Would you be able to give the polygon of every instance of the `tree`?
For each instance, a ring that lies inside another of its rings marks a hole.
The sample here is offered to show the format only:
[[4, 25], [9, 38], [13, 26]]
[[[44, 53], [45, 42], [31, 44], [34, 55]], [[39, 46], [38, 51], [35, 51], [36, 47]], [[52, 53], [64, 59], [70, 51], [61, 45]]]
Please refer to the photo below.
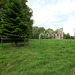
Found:
[[39, 34], [45, 31], [44, 27], [39, 27], [35, 26], [34, 25], [33, 29], [32, 33], [33, 31], [32, 38], [35, 39], [39, 39]]
[[71, 39], [71, 37], [69, 33], [65, 34], [65, 32], [63, 35], [64, 39]]
[[[32, 10], [31, 12], [29, 8], [26, 4], [26, 1], [23, 6], [22, 1], [23, 1], [25, 0], [20, 1], [22, 0], [8, 0], [5, 6], [5, 8], [2, 13], [3, 14], [2, 17], [3, 20], [1, 26], [2, 36], [5, 37], [11, 38], [13, 40], [14, 39], [20, 38], [24, 38], [29, 37], [30, 33], [30, 29], [29, 31], [30, 27], [32, 27], [33, 21], [31, 19], [32, 14], [31, 16], [32, 12]], [[17, 46], [17, 42], [15, 39], [15, 45]], [[25, 7], [26, 5], [26, 9]]]
[[32, 30], [32, 38], [34, 39], [38, 39], [39, 38], [38, 34], [39, 36], [38, 27], [36, 26], [34, 26]]
[[74, 39], [74, 36], [70, 36], [71, 39]]
[[39, 33], [41, 33], [46, 30], [45, 29], [44, 27], [39, 27], [38, 29]]
[[70, 34], [68, 33], [67, 32], [66, 39], [70, 39]]

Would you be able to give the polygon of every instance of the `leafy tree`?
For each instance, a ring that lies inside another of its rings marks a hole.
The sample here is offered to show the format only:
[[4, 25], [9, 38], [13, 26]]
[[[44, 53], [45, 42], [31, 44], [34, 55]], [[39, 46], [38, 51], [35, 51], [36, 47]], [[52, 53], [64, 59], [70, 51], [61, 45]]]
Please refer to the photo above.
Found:
[[34, 39], [38, 39], [39, 37], [38, 27], [36, 26], [34, 26], [32, 32], [32, 38]]
[[63, 38], [66, 39], [66, 35], [63, 31]]
[[70, 36], [71, 39], [74, 39], [74, 36]]
[[44, 27], [39, 27], [38, 29], [39, 33], [41, 33], [46, 30], [45, 29]]
[[70, 34], [68, 33], [67, 32], [66, 39], [70, 39]]
[[39, 34], [43, 32], [44, 31], [45, 31], [44, 27], [39, 27], [35, 26], [33, 27], [33, 31], [32, 38], [35, 39], [39, 39]]
[[[31, 12], [29, 8], [26, 4], [26, 1], [23, 5], [22, 2], [23, 1], [25, 0], [20, 1], [22, 0], [8, 0], [5, 6], [5, 8], [2, 13], [3, 14], [2, 17], [3, 20], [1, 26], [2, 30], [1, 28], [2, 34], [2, 36], [4, 36], [12, 39], [23, 38], [29, 37], [31, 29], [30, 31], [30, 26], [32, 28], [33, 21], [31, 20], [32, 12], [32, 10]], [[17, 42], [15, 39], [15, 44], [17, 47]]]
[[63, 35], [64, 39], [71, 39], [72, 38], [73, 39], [72, 35], [71, 37], [69, 33], [65, 34], [65, 32]]

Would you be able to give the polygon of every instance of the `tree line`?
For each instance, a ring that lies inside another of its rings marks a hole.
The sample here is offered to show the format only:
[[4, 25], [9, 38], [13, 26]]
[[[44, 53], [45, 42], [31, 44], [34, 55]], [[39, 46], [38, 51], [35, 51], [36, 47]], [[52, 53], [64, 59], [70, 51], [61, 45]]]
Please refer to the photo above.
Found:
[[67, 34], [63, 33], [64, 40], [65, 39], [74, 39], [74, 36], [71, 36], [68, 32]]
[[[39, 39], [39, 34], [44, 32], [44, 30], [46, 34], [51, 32], [52, 33], [57, 33], [57, 29], [55, 32], [54, 30], [50, 28], [46, 29], [43, 27], [33, 26], [32, 31], [32, 39]], [[68, 32], [66, 35], [63, 31], [63, 39], [74, 39], [74, 36], [71, 36]], [[46, 36], [42, 36], [42, 39], [53, 39], [51, 38], [53, 37], [49, 38]]]

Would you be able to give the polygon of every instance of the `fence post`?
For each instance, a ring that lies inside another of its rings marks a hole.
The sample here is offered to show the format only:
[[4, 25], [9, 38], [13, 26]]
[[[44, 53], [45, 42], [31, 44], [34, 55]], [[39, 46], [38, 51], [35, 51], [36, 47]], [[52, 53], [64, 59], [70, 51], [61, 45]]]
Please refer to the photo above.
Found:
[[26, 38], [24, 38], [24, 47], [26, 47]]
[[1, 36], [1, 48], [3, 48], [3, 40]]
[[27, 40], [27, 45], [29, 48], [29, 37]]
[[71, 71], [72, 75], [75, 75], [75, 68], [72, 68], [72, 73]]

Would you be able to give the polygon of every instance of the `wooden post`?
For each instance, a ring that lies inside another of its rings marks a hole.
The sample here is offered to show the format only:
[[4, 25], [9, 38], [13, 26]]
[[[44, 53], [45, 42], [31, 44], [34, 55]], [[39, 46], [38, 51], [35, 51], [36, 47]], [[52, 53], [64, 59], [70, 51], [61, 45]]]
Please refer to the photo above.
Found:
[[75, 75], [75, 68], [72, 68], [72, 73], [71, 71], [72, 74], [70, 75]]
[[24, 39], [24, 47], [26, 47], [26, 39]]
[[1, 48], [3, 48], [3, 40], [1, 36]]
[[27, 44], [29, 48], [29, 37], [28, 39], [28, 44]]

